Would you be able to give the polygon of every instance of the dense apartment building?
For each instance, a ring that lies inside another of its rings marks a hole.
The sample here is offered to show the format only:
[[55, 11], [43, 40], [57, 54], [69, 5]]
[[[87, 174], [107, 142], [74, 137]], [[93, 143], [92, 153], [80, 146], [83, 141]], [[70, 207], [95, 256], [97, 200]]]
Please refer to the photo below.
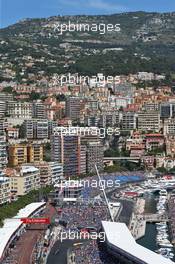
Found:
[[61, 181], [59, 180], [63, 180], [64, 176], [63, 178], [63, 165], [62, 163], [54, 162], [49, 162], [48, 165], [51, 177], [51, 184], [55, 184], [59, 182]]
[[9, 178], [5, 176], [3, 172], [0, 172], [0, 205], [10, 202], [11, 193], [10, 192], [10, 180]]
[[64, 167], [64, 176], [70, 176], [80, 175], [81, 173], [81, 161], [80, 156], [81, 152], [80, 141], [80, 137], [78, 136], [68, 136], [70, 135], [65, 136], [57, 135], [53, 135], [51, 140], [51, 144], [52, 160], [56, 162], [62, 163]]
[[157, 102], [153, 103], [146, 103], [144, 104], [142, 109], [146, 111], [158, 111], [159, 109], [159, 103]]
[[46, 114], [45, 107], [44, 103], [40, 100], [36, 100], [38, 101], [33, 102], [32, 109], [32, 117], [38, 119], [42, 119], [46, 118]]
[[35, 163], [35, 166], [39, 169], [40, 173], [40, 185], [43, 187], [58, 183], [59, 182], [63, 179], [63, 165], [61, 163], [55, 162], [38, 162], [40, 163]]
[[0, 136], [4, 136], [6, 134], [6, 130], [8, 127], [8, 122], [4, 119], [0, 119]]
[[160, 115], [158, 111], [140, 111], [138, 114], [138, 129], [144, 131], [150, 131], [159, 132], [160, 128]]
[[39, 162], [41, 163], [36, 163], [35, 166], [39, 169], [40, 173], [40, 183], [41, 187], [43, 187], [51, 185], [51, 176], [49, 167], [47, 162]]
[[172, 136], [175, 135], [175, 118], [171, 118], [164, 120], [163, 127], [164, 135], [168, 135]]
[[0, 92], [0, 101], [5, 102], [13, 101], [14, 98], [13, 94]]
[[137, 114], [134, 112], [123, 112], [122, 115], [121, 128], [124, 130], [135, 130], [137, 127]]
[[7, 112], [8, 116], [12, 117], [10, 118], [19, 119], [27, 119], [32, 118], [32, 103], [27, 102], [13, 101], [9, 101], [7, 104]]
[[89, 115], [90, 114], [85, 115], [84, 118], [84, 124], [88, 126], [97, 127], [115, 127], [113, 126], [119, 127], [120, 120], [121, 118], [121, 113], [120, 115], [119, 111], [114, 111], [112, 112], [108, 111], [106, 112], [102, 112], [101, 114], [93, 113]]
[[0, 101], [0, 118], [4, 117], [6, 113], [7, 103], [3, 101]]
[[87, 168], [86, 169], [87, 157], [86, 158], [87, 147], [85, 145], [81, 145], [80, 148], [80, 170], [81, 174], [86, 174]]
[[171, 118], [175, 118], [175, 103], [172, 103], [168, 102], [166, 103], [162, 103], [160, 106], [160, 117], [163, 119]]
[[81, 99], [78, 97], [69, 97], [68, 99], [67, 97], [66, 104], [66, 117], [68, 117], [72, 120], [75, 121], [79, 120], [80, 116], [81, 104]]
[[21, 133], [21, 134], [24, 138], [31, 139], [48, 139], [52, 135], [54, 127], [58, 126], [56, 125], [58, 124], [54, 121], [49, 120], [45, 119], [39, 120], [41, 119], [28, 119], [30, 120], [25, 120], [22, 126]]
[[44, 156], [43, 149], [43, 145], [36, 143], [32, 143], [34, 144], [28, 144], [27, 147], [27, 162], [32, 163], [38, 162], [42, 162], [43, 160], [43, 154]]
[[99, 119], [98, 126], [103, 127], [112, 127], [116, 126], [119, 127], [120, 120], [120, 116], [121, 116], [119, 112], [120, 111], [115, 111], [111, 112], [107, 111], [108, 112], [103, 112], [101, 113], [103, 114], [99, 115]]
[[43, 161], [43, 146], [39, 144], [35, 143], [31, 144], [14, 144], [9, 146], [8, 150], [9, 162], [9, 166], [13, 166], [12, 167], [21, 165], [25, 163], [32, 163], [39, 162]]
[[23, 134], [25, 138], [30, 139], [47, 139], [49, 135], [48, 132], [48, 121], [46, 120], [42, 120], [36, 119], [38, 120], [32, 119], [28, 120], [25, 120], [22, 127], [22, 134]]
[[[31, 103], [27, 102], [13, 101], [8, 101], [7, 104], [7, 110], [6, 107], [6, 102], [0, 101], [0, 114], [5, 112], [7, 112], [7, 116], [8, 115], [13, 118], [26, 119], [34, 118], [37, 119], [45, 119], [46, 117], [46, 115], [45, 106], [43, 102], [39, 100], [38, 100]], [[5, 107], [5, 111], [4, 109]]]
[[88, 126], [89, 127], [95, 127], [93, 126], [97, 127], [99, 124], [99, 116], [95, 115], [86, 115], [85, 117], [84, 115], [84, 120], [83, 121], [84, 125]]
[[28, 193], [33, 190], [36, 190], [40, 188], [40, 174], [39, 169], [33, 166], [21, 166], [23, 167], [16, 169], [18, 170], [14, 170], [14, 174], [9, 177], [10, 179], [11, 192], [15, 194], [17, 196], [22, 196]]
[[4, 136], [0, 136], [0, 168], [2, 168], [6, 167], [7, 163], [8, 163], [7, 154], [7, 146], [6, 137]]
[[89, 142], [87, 145], [87, 172], [90, 173], [94, 173], [95, 171], [95, 164], [96, 164], [99, 171], [102, 171], [103, 169], [103, 159], [104, 157], [103, 146], [100, 140], [96, 142]]
[[24, 144], [13, 144], [15, 145], [10, 145], [8, 148], [8, 152], [9, 166], [16, 166], [20, 165], [24, 163], [27, 163], [27, 146]]

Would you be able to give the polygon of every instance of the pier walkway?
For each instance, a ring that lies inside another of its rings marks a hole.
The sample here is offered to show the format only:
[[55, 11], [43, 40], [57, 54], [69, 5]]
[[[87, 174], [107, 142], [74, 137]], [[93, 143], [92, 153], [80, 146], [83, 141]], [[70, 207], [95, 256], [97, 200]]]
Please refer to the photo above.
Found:
[[153, 214], [145, 214], [144, 216], [143, 214], [143, 219], [147, 222], [152, 222], [150, 223], [157, 222], [169, 222], [169, 219], [167, 215]]

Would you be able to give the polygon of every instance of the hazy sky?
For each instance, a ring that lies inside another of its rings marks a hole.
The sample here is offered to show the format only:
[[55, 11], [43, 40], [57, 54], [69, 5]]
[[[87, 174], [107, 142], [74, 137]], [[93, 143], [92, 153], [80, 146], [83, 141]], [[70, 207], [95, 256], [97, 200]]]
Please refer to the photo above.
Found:
[[5, 27], [16, 22], [21, 19], [26, 18], [43, 17], [47, 17], [55, 15], [69, 15], [80, 14], [107, 14], [123, 12], [138, 11], [145, 11], [166, 12], [170, 12], [175, 11], [175, 0], [0, 0], [0, 27]]

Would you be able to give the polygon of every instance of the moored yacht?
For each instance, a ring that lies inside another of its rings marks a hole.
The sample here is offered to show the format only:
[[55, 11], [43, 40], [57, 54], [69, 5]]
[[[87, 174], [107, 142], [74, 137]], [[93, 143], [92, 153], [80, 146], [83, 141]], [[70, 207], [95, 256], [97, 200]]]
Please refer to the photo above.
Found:
[[160, 189], [159, 195], [162, 196], [167, 196], [167, 194], [168, 194], [166, 189], [162, 189], [161, 191]]

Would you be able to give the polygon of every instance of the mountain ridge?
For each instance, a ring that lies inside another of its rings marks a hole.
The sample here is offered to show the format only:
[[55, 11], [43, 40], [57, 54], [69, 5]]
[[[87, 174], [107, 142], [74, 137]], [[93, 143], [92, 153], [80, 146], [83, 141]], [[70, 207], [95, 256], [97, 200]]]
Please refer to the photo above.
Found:
[[[107, 74], [123, 74], [134, 73], [137, 71], [151, 71], [157, 73], [165, 73], [167, 74], [175, 72], [175, 38], [174, 34], [175, 24], [175, 12], [160, 13], [139, 11], [140, 12], [131, 12], [108, 15], [99, 15], [53, 16], [46, 18], [26, 19], [0, 30], [0, 54], [7, 54], [4, 58], [6, 62], [11, 63], [16, 75], [23, 71], [25, 76], [32, 72], [43, 71], [49, 75], [54, 73], [67, 72], [79, 72], [83, 74], [94, 74], [100, 72]], [[121, 32], [107, 32], [103, 35], [98, 32], [65, 32], [61, 35], [54, 31], [54, 27], [56, 23], [68, 23], [69, 19], [71, 23], [89, 23], [120, 24]], [[32, 68], [26, 66], [28, 56], [32, 62]]]

